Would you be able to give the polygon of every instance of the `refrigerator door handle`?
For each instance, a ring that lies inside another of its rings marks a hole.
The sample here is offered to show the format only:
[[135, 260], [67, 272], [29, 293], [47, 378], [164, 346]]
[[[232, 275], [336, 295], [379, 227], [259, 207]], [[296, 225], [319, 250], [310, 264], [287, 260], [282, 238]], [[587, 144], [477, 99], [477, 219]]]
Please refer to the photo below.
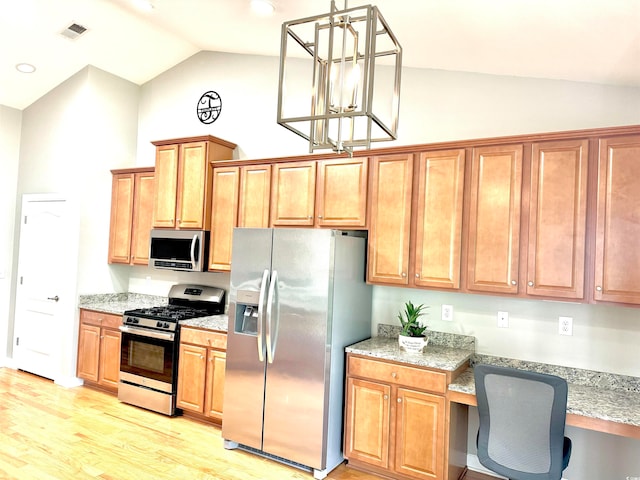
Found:
[[[267, 302], [266, 325], [267, 358], [269, 363], [273, 363], [277, 344], [279, 316], [279, 299], [277, 298], [278, 292], [278, 275], [276, 270], [274, 270], [271, 277]], [[272, 313], [275, 306], [276, 311], [275, 315]]]
[[258, 356], [260, 362], [264, 362], [263, 330], [264, 320], [264, 313], [265, 299], [267, 288], [269, 276], [269, 270], [265, 269], [263, 273], [262, 282], [260, 288], [258, 310], [257, 333], [256, 331], [257, 339]]

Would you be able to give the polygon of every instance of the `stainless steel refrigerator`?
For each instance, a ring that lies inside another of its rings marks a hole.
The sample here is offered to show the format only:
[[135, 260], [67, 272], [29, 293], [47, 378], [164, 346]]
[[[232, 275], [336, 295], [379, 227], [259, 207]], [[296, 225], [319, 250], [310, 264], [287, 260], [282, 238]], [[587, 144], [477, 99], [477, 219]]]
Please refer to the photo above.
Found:
[[343, 461], [342, 450], [345, 346], [371, 337], [371, 287], [365, 283], [365, 263], [366, 241], [362, 233], [319, 229], [238, 229], [234, 230], [229, 302], [229, 321], [222, 431], [226, 448], [242, 447], [284, 460], [313, 471], [315, 478], [321, 479]]

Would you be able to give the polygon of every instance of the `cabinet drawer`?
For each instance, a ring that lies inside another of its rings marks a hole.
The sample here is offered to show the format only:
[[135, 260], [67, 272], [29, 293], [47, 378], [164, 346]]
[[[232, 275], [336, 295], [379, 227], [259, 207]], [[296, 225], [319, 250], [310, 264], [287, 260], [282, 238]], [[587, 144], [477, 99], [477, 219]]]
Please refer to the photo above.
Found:
[[349, 356], [348, 365], [348, 371], [349, 375], [379, 380], [388, 383], [402, 385], [444, 394], [447, 387], [447, 378], [446, 373], [379, 361]]
[[118, 328], [122, 323], [122, 315], [111, 314], [89, 310], [81, 309], [80, 314], [80, 319], [81, 323], [90, 324], [111, 328]]
[[181, 343], [189, 343], [224, 350], [226, 350], [227, 340], [227, 335], [224, 333], [186, 327], [182, 327], [181, 330], [180, 339]]

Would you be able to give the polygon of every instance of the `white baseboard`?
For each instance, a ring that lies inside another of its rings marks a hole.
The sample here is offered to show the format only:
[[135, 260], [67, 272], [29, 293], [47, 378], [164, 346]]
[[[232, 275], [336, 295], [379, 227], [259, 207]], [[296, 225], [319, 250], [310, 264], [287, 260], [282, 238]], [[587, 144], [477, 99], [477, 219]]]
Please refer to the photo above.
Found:
[[73, 388], [84, 385], [84, 380], [81, 379], [74, 376], [70, 376], [68, 377], [59, 377], [54, 380], [54, 383], [63, 387], [68, 388]]

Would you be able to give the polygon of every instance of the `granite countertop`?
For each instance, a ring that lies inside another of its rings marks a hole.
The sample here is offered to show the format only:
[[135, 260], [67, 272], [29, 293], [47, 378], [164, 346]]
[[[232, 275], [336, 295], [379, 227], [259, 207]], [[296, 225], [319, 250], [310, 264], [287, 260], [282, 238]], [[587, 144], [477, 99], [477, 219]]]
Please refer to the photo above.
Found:
[[127, 310], [164, 305], [168, 304], [168, 299], [165, 297], [132, 293], [116, 293], [112, 294], [80, 295], [78, 306], [80, 308], [121, 315]]
[[[122, 315], [124, 311], [142, 308], [159, 306], [168, 304], [168, 299], [165, 297], [132, 293], [118, 293], [110, 294], [80, 295], [78, 308], [93, 310], [108, 313]], [[228, 317], [225, 313], [224, 315], [215, 315], [180, 321], [180, 326], [188, 326], [226, 332], [228, 327]]]
[[[623, 376], [557, 366], [507, 360], [509, 364], [520, 363], [519, 367], [546, 373], [555, 374], [567, 379], [568, 387], [567, 413], [607, 421], [640, 427], [640, 378]], [[475, 383], [472, 368], [469, 368], [455, 379], [449, 386], [449, 390], [466, 394], [475, 395]], [[489, 356], [483, 356], [482, 363], [506, 364], [497, 357], [494, 362]]]
[[429, 343], [425, 348], [422, 354], [408, 353], [399, 349], [397, 338], [381, 336], [376, 336], [347, 347], [345, 352], [356, 354], [418, 366], [446, 371], [454, 371], [466, 363], [468, 364], [473, 354], [473, 350], [450, 346]]
[[227, 332], [228, 328], [228, 315], [224, 314], [225, 315], [216, 315], [180, 321], [181, 326], [193, 327], [205, 329], [214, 330], [223, 332]]

